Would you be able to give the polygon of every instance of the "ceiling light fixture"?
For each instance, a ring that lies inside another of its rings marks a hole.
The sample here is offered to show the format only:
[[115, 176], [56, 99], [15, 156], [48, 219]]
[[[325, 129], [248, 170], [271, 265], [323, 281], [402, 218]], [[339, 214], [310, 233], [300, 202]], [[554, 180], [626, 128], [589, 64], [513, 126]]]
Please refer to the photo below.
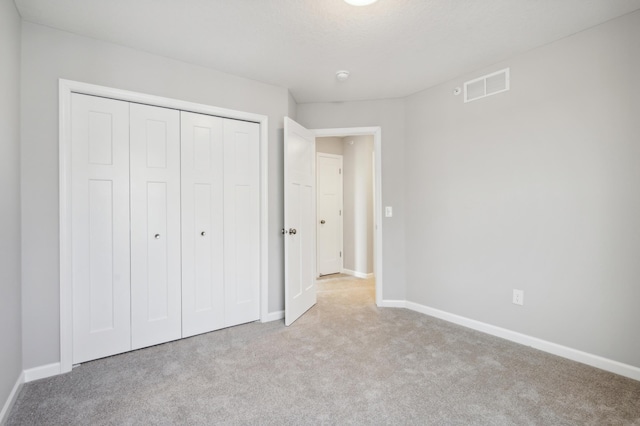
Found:
[[336, 72], [336, 76], [337, 80], [341, 82], [345, 81], [349, 78], [350, 72], [347, 70], [341, 70]]
[[378, 0], [343, 0], [347, 3], [354, 6], [366, 6], [374, 3]]

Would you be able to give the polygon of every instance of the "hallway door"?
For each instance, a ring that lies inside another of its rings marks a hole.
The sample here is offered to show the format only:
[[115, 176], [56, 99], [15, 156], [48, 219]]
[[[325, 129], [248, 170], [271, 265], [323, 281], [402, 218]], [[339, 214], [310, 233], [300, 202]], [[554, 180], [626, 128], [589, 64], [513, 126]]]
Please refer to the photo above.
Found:
[[343, 181], [342, 177], [343, 157], [339, 155], [323, 153], [317, 153], [317, 219], [316, 223], [317, 229], [317, 272], [320, 276], [338, 273], [342, 272], [342, 220], [343, 198]]

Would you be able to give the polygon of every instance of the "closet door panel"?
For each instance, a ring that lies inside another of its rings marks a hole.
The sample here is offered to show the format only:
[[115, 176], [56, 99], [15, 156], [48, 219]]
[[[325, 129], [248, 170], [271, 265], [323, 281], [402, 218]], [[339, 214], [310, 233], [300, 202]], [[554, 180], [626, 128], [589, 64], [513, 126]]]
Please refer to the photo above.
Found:
[[223, 193], [224, 189], [223, 119], [206, 115], [181, 112], [182, 164], [182, 249], [183, 253], [182, 272], [182, 293], [183, 337], [191, 336], [225, 327], [224, 317], [223, 228]]
[[181, 338], [181, 286], [180, 219], [180, 111], [131, 103], [130, 143], [131, 147], [131, 255], [132, 348], [136, 349]]
[[79, 363], [131, 350], [130, 334], [129, 225], [129, 103], [79, 94], [72, 94], [71, 138], [72, 164], [72, 245], [73, 319], [73, 363]]
[[260, 215], [259, 180], [260, 173], [259, 152], [259, 124], [225, 119], [224, 124], [224, 259], [225, 305], [225, 325], [229, 326], [259, 320], [260, 238]]

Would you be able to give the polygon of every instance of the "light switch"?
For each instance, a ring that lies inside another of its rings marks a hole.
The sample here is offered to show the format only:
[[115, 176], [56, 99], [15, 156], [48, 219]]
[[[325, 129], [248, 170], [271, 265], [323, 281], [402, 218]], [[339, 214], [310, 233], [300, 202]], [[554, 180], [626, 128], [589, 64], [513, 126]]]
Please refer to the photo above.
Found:
[[385, 209], [385, 217], [392, 217], [393, 215], [392, 206], [386, 206]]

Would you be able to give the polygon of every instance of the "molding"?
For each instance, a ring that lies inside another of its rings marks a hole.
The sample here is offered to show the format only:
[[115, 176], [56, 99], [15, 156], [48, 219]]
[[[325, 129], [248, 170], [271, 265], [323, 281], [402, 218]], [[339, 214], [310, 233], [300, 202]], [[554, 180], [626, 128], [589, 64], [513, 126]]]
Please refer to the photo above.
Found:
[[260, 294], [260, 319], [262, 321], [269, 316], [268, 306], [269, 302], [268, 288], [269, 284], [269, 236], [268, 230], [269, 222], [269, 203], [268, 188], [269, 184], [268, 171], [269, 154], [268, 137], [269, 125], [267, 116], [262, 116], [260, 123], [260, 161], [261, 173], [260, 204], [261, 212], [260, 232], [261, 248], [260, 269], [261, 273]]
[[20, 390], [22, 386], [25, 382], [24, 377], [24, 372], [20, 372], [20, 373], [11, 391], [6, 400], [0, 413], [0, 425], [5, 425], [7, 420], [8, 420], [9, 414], [15, 403], [19, 394]]
[[356, 277], [365, 279], [374, 277], [376, 275], [373, 273], [365, 273], [351, 270], [343, 268], [341, 271], [342, 273]]
[[72, 368], [72, 347], [73, 327], [72, 308], [73, 304], [71, 258], [71, 158], [70, 145], [71, 129], [70, 125], [71, 101], [71, 93], [78, 93], [198, 113], [258, 123], [260, 127], [260, 206], [261, 210], [260, 237], [261, 256], [260, 261], [260, 319], [264, 321], [270, 315], [268, 311], [268, 266], [269, 262], [268, 241], [268, 202], [268, 139], [269, 129], [267, 116], [174, 99], [96, 85], [63, 79], [59, 79], [59, 174], [60, 254], [60, 361], [57, 374], [69, 372]]
[[555, 355], [584, 364], [640, 381], [640, 368], [568, 347], [496, 326], [412, 302], [405, 302], [408, 309], [453, 323], [459, 325], [530, 347]]
[[403, 300], [382, 300], [380, 304], [377, 304], [378, 307], [389, 308], [406, 308], [407, 306], [407, 302]]
[[61, 363], [57, 362], [29, 369], [24, 370], [24, 382], [27, 383], [61, 374]]
[[337, 128], [315, 129], [310, 130], [318, 137], [339, 137], [369, 135], [374, 137], [375, 171], [375, 193], [374, 197], [375, 203], [374, 210], [374, 254], [375, 258], [374, 267], [374, 273], [376, 278], [375, 287], [375, 291], [376, 305], [381, 306], [383, 299], [383, 236], [382, 191], [382, 144], [381, 127], [377, 126], [375, 127]]
[[280, 311], [271, 312], [264, 318], [266, 319], [261, 319], [261, 322], [264, 323], [268, 322], [281, 320], [284, 319], [285, 315], [284, 309]]

